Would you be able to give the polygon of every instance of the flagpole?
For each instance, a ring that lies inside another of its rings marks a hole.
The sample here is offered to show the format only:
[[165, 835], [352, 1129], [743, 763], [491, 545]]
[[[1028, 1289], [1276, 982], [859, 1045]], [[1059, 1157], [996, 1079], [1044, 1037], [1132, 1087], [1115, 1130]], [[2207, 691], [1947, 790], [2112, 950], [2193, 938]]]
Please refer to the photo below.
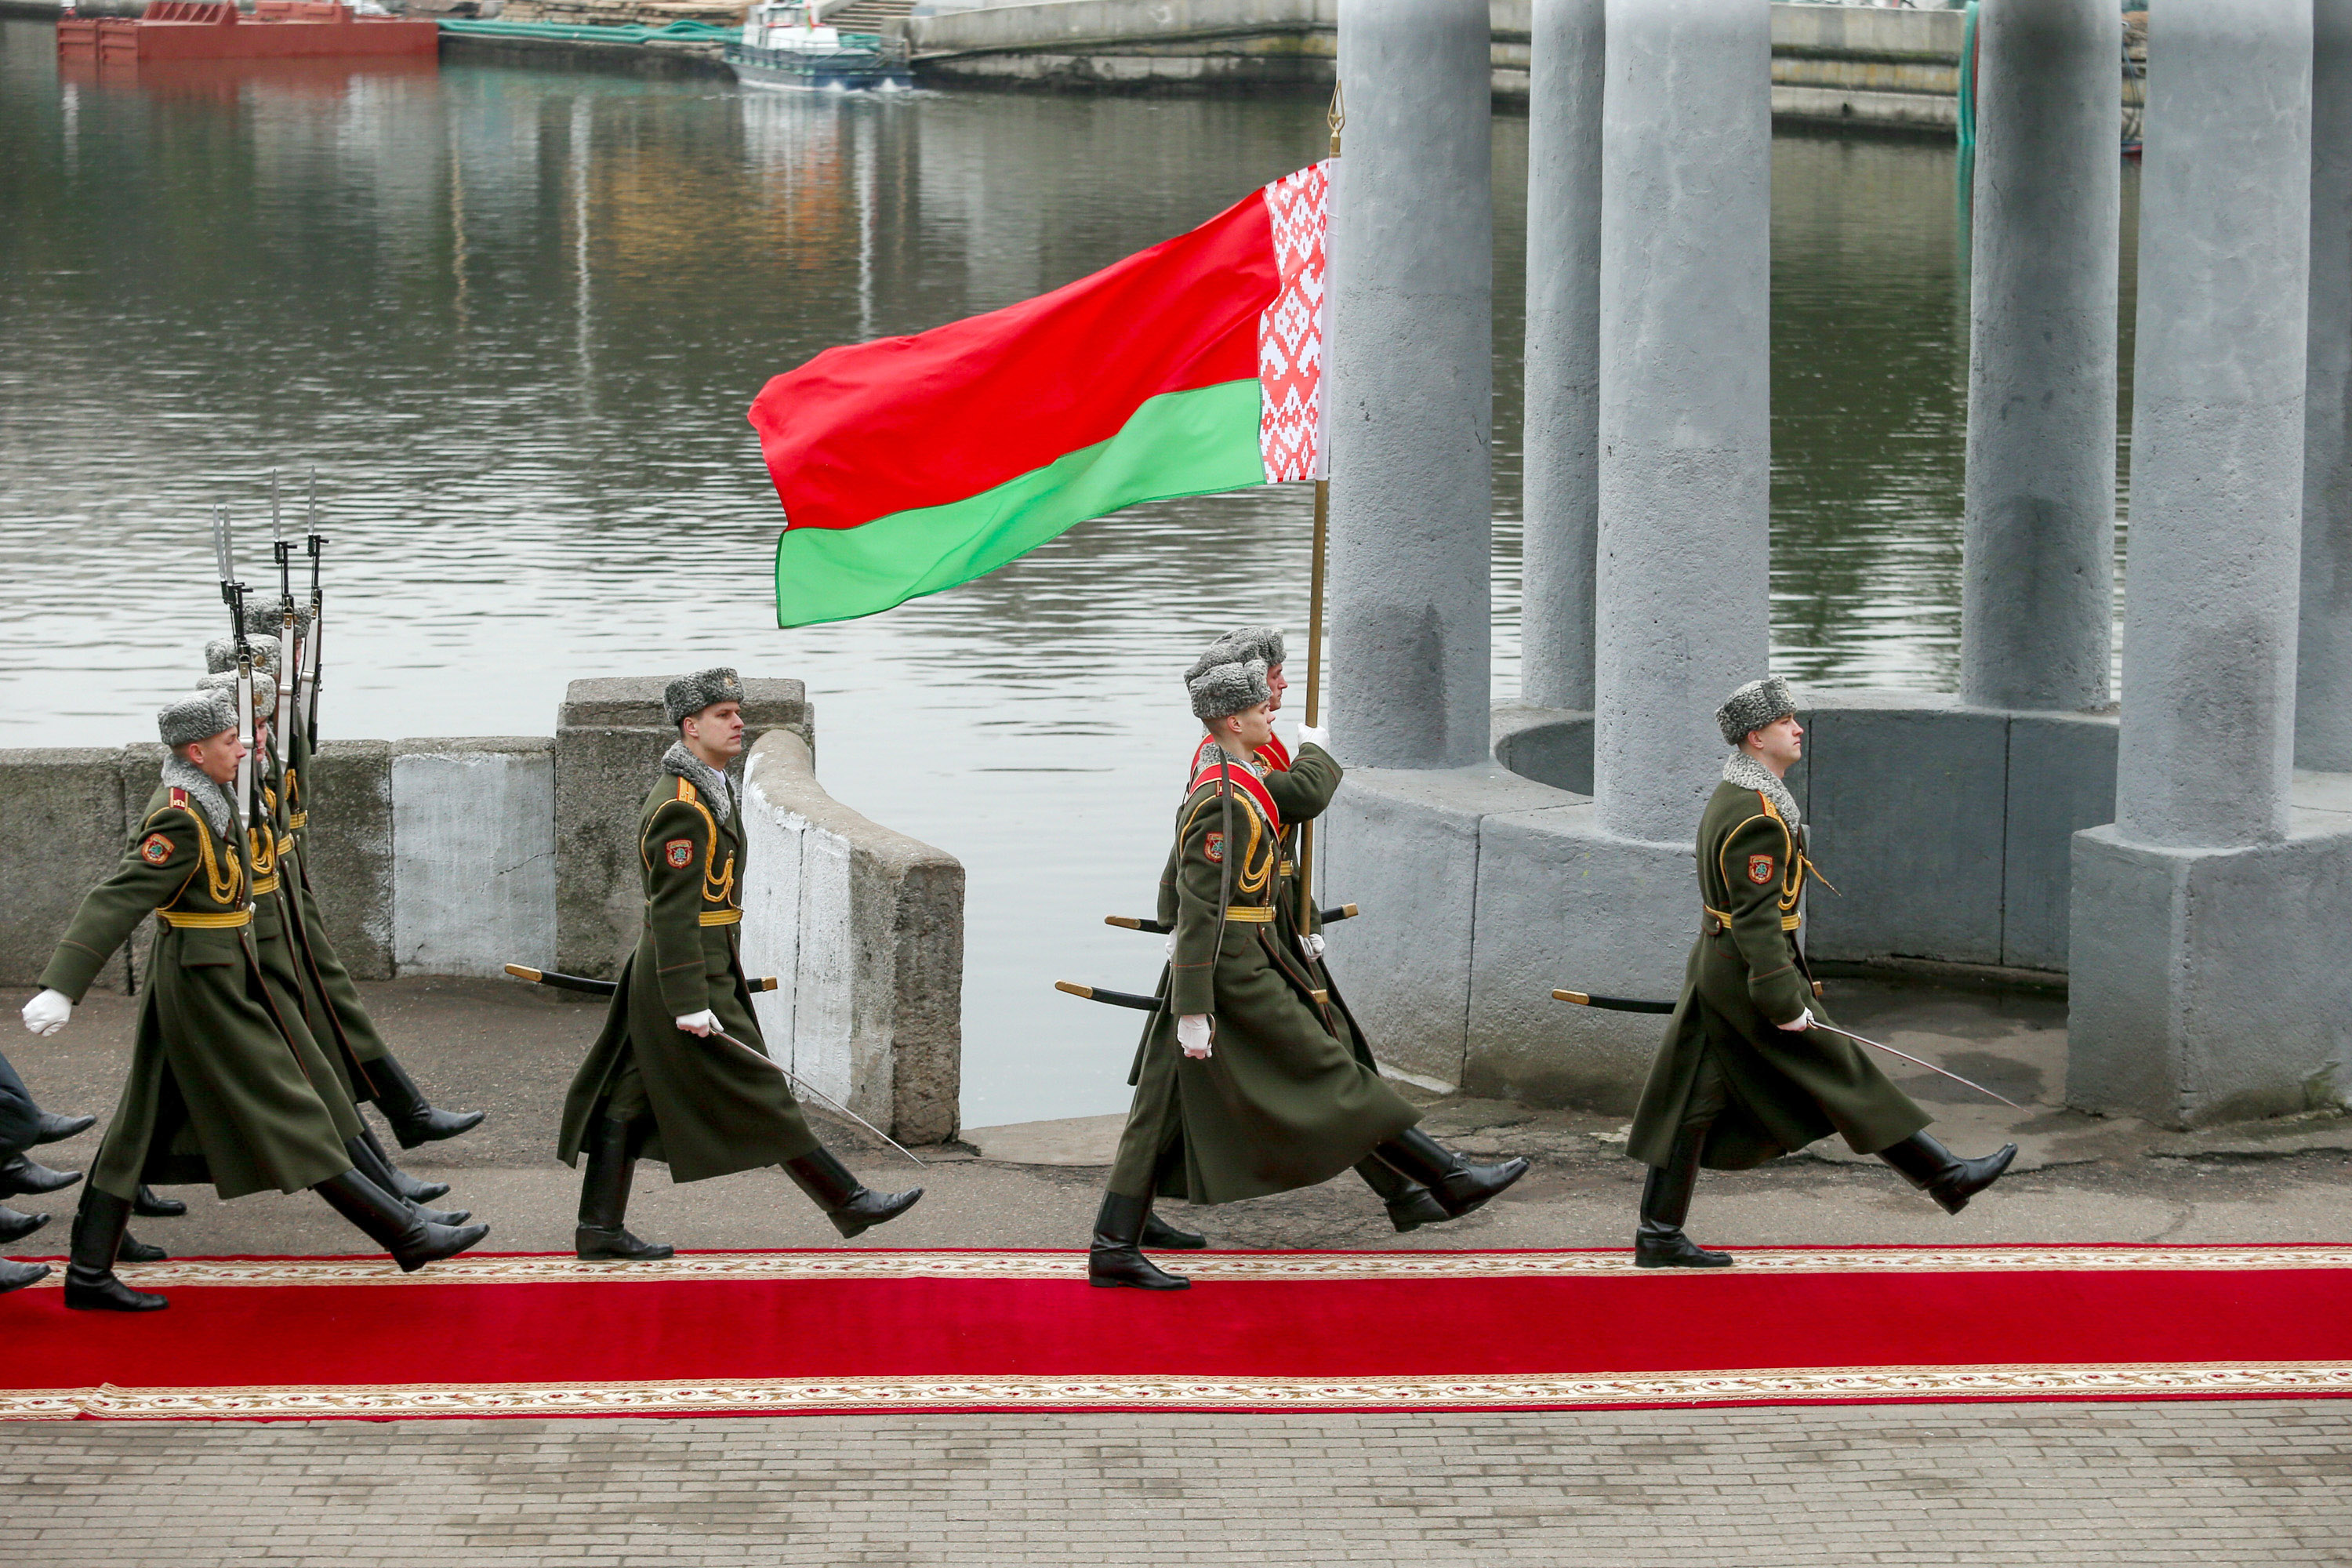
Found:
[[[1319, 725], [1323, 612], [1328, 525], [1329, 483], [1328, 477], [1315, 479], [1310, 580], [1310, 607], [1307, 632], [1307, 664], [1305, 724], [1311, 729]], [[1315, 931], [1313, 877], [1315, 823], [1312, 819], [1301, 823], [1297, 872], [1298, 904], [1297, 928], [1302, 933]], [[1329, 156], [1336, 161], [1340, 155], [1345, 113], [1341, 85], [1337, 79], [1327, 118], [1329, 132]], [[1330, 395], [1331, 344], [1327, 337], [1321, 347], [1322, 383], [1318, 396], [1327, 400]], [[1322, 430], [1318, 436], [1318, 464], [1328, 476], [1328, 420], [1321, 420]], [[1326, 262], [1327, 313], [1329, 267]], [[1326, 243], [1328, 258], [1329, 240], [1327, 227]]]

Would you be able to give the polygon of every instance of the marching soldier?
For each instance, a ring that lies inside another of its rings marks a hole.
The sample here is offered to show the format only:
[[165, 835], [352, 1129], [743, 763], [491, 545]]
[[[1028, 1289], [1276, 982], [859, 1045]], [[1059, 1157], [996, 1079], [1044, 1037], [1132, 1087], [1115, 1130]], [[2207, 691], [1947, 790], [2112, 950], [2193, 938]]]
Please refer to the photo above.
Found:
[[[318, 1010], [317, 1033], [333, 1050], [357, 1100], [372, 1100], [388, 1121], [403, 1150], [462, 1135], [484, 1121], [483, 1111], [452, 1112], [434, 1108], [383, 1040], [326, 931], [304, 859], [310, 827], [306, 783], [310, 775], [311, 738], [298, 727], [291, 735], [292, 749], [285, 758], [280, 825], [294, 845], [288, 897], [294, 904]], [[446, 1184], [425, 1183], [396, 1169], [363, 1124], [362, 1134], [400, 1183], [403, 1196], [427, 1202], [448, 1192]], [[247, 611], [247, 635], [272, 638], [278, 633], [282, 612], [256, 607]], [[236, 656], [230, 638], [217, 638], [206, 646], [207, 668], [216, 674], [234, 670]], [[298, 608], [298, 629], [309, 626], [308, 607]]]
[[739, 790], [724, 771], [743, 748], [742, 689], [733, 669], [714, 668], [671, 681], [665, 691], [666, 715], [679, 732], [643, 806], [639, 828], [646, 907], [643, 935], [621, 972], [604, 1030], [571, 1084], [563, 1116], [559, 1153], [570, 1164], [586, 1156], [575, 1243], [580, 1258], [646, 1261], [669, 1258], [672, 1247], [642, 1242], [623, 1225], [635, 1163], [640, 1156], [664, 1161], [678, 1184], [777, 1163], [846, 1238], [892, 1219], [914, 1205], [923, 1189], [885, 1194], [868, 1189], [816, 1141], [780, 1068], [767, 1057], [740, 957], [740, 891], [747, 857]]
[[254, 914], [247, 858], [227, 793], [247, 753], [236, 714], [213, 693], [198, 693], [163, 709], [158, 728], [171, 756], [120, 868], [87, 897], [23, 1012], [26, 1027], [45, 1037], [59, 1031], [105, 962], [152, 911], [160, 921], [142, 992], [140, 1022], [129, 1074], [73, 1224], [64, 1302], [70, 1309], [146, 1312], [167, 1306], [165, 1298], [127, 1288], [111, 1269], [142, 1181], [210, 1182], [224, 1200], [274, 1187], [288, 1194], [310, 1187], [410, 1271], [474, 1246], [488, 1227], [432, 1225], [357, 1172], [318, 1083], [327, 1066], [299, 1052], [263, 978], [251, 934]]
[[1679, 1002], [1648, 1079], [1630, 1135], [1629, 1154], [1651, 1166], [1641, 1204], [1634, 1259], [1642, 1267], [1724, 1268], [1732, 1257], [1698, 1247], [1683, 1230], [1698, 1168], [1745, 1170], [1838, 1131], [1857, 1153], [1874, 1153], [1954, 1215], [2006, 1171], [2018, 1151], [2013, 1143], [1983, 1159], [1959, 1160], [1924, 1131], [1931, 1120], [1849, 1039], [1811, 1026], [1825, 1021], [1798, 935], [1804, 880], [1811, 870], [1801, 815], [1782, 777], [1801, 755], [1803, 732], [1786, 681], [1775, 676], [1735, 690], [1716, 715], [1724, 740], [1733, 748], [1698, 829], [1696, 859], [1702, 901], [1702, 933], [1692, 950]]
[[[5, 1056], [0, 1056], [0, 1156], [20, 1157], [23, 1150], [39, 1141], [44, 1118]], [[47, 1276], [49, 1266], [0, 1258], [0, 1294], [27, 1286]], [[47, 1215], [26, 1215], [0, 1206], [0, 1245], [23, 1238], [47, 1222]]]
[[1215, 1205], [1317, 1184], [1373, 1155], [1439, 1193], [1451, 1214], [1469, 1213], [1524, 1174], [1526, 1162], [1473, 1167], [1414, 1130], [1420, 1113], [1390, 1088], [1343, 1037], [1328, 990], [1316, 984], [1297, 945], [1276, 939], [1282, 816], [1266, 785], [1245, 763], [1271, 734], [1270, 691], [1263, 661], [1221, 663], [1188, 682], [1193, 711], [1219, 743], [1217, 757], [1192, 782], [1176, 820], [1175, 876], [1162, 885], [1159, 914], [1174, 931], [1165, 999], [1147, 1032], [1137, 1089], [1089, 1247], [1091, 1285], [1176, 1290], [1190, 1282], [1159, 1269], [1139, 1249], [1155, 1194]]
[[[472, 1216], [465, 1210], [445, 1211], [425, 1206], [417, 1188], [437, 1197], [448, 1189], [420, 1183], [394, 1167], [358, 1111], [352, 1090], [352, 1067], [347, 1048], [330, 1053], [326, 1043], [339, 1037], [319, 1033], [330, 1017], [302, 938], [306, 934], [294, 900], [299, 870], [285, 820], [285, 795], [277, 763], [276, 684], [257, 679], [254, 689], [257, 739], [264, 765], [262, 821], [247, 830], [246, 862], [253, 876], [253, 945], [275, 1014], [334, 1121], [354, 1169], [413, 1208], [420, 1219], [445, 1226], [461, 1225]], [[237, 676], [225, 672], [205, 677], [197, 688], [232, 700]]]
[[[1244, 760], [1265, 785], [1284, 822], [1277, 874], [1281, 885], [1275, 902], [1277, 942], [1297, 950], [1316, 987], [1328, 994], [1338, 1033], [1360, 1061], [1377, 1073], [1379, 1068], [1365, 1037], [1328, 970], [1319, 910], [1308, 910], [1307, 925], [1300, 925], [1297, 879], [1301, 823], [1320, 816], [1335, 793], [1343, 771], [1323, 744], [1323, 734], [1301, 729], [1301, 752], [1296, 760], [1279, 736], [1273, 733]], [[1382, 1200], [1393, 1229], [1401, 1234], [1455, 1217], [1426, 1186], [1370, 1155], [1354, 1170]], [[1270, 714], [1279, 711], [1287, 685], [1283, 670], [1287, 648], [1280, 630], [1270, 626], [1246, 626], [1224, 635], [1199, 658], [1187, 674], [1188, 684], [1219, 664], [1255, 659], [1266, 664]], [[1219, 742], [1211, 734], [1194, 750], [1191, 779], [1214, 763]], [[1156, 1218], [1147, 1226], [1146, 1245], [1171, 1245], [1153, 1238], [1152, 1230], [1162, 1229]]]

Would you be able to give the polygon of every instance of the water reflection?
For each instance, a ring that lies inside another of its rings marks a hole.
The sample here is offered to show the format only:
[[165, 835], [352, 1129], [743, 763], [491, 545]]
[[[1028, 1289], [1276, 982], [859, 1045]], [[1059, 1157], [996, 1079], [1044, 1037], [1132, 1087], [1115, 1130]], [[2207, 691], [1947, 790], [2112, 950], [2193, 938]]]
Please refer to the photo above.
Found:
[[[318, 467], [332, 536], [330, 736], [545, 732], [568, 679], [719, 662], [809, 682], [827, 784], [859, 810], [955, 851], [971, 869], [965, 1119], [974, 1124], [1117, 1109], [1132, 1033], [1122, 1019], [1049, 991], [1061, 975], [1142, 989], [1157, 943], [1098, 921], [1149, 904], [1192, 731], [1173, 677], [1207, 636], [1245, 618], [1303, 624], [1308, 498], [1302, 486], [1148, 506], [1078, 530], [992, 578], [865, 622], [778, 632], [766, 586], [777, 513], [743, 410], [766, 377], [839, 341], [919, 329], [1038, 293], [1200, 220], [1321, 147], [1321, 104], [929, 95], [872, 102], [537, 70], [453, 66], [433, 74], [58, 81], [46, 26], [0, 25], [0, 400], [1, 745], [111, 744], [146, 734], [145, 713], [185, 685], [219, 616], [202, 519], [218, 500], [258, 523], [266, 468]], [[1774, 616], [1782, 665], [1814, 679], [1948, 683], [1955, 648], [1964, 312], [1957, 306], [1951, 154], [1934, 144], [1792, 138], [1776, 147]], [[1520, 279], [1526, 124], [1497, 121], [1496, 693], [1517, 689]]]

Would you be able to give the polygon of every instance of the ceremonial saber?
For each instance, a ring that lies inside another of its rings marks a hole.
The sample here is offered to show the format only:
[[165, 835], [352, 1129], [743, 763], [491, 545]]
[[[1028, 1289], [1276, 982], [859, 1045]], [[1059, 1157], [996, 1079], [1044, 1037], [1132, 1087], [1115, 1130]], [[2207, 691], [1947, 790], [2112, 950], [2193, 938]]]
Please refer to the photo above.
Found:
[[[612, 995], [617, 989], [616, 982], [546, 971], [513, 963], [503, 965], [506, 974], [532, 983], [597, 995]], [[779, 987], [778, 977], [767, 976], [747, 980], [748, 990], [756, 993], [774, 991]]]
[[[1837, 1026], [1817, 1020], [1811, 1026], [1907, 1061], [2021, 1110], [2028, 1109], [1992, 1089], [1916, 1056]], [[1551, 994], [1555, 1000], [1607, 1010], [1651, 1014], [1672, 1014], [1676, 1004], [1616, 998], [1555, 988]]]
[[[1106, 925], [1164, 935], [1173, 930], [1172, 925], [1151, 918], [1117, 916], [1104, 916]], [[1320, 923], [1326, 925], [1355, 917], [1360, 913], [1359, 907], [1353, 903], [1322, 910], [1319, 913]]]
[[1150, 1012], [1159, 1012], [1162, 1005], [1158, 998], [1064, 981], [1056, 981], [1054, 987], [1063, 993], [1112, 1005]]
[[[918, 1165], [928, 1169], [927, 1163], [851, 1110], [815, 1089], [769, 1055], [720, 1030], [711, 1030], [711, 1037], [731, 1043], [784, 1075], [795, 1089], [858, 1124]], [[611, 995], [617, 990], [617, 983], [507, 963], [503, 967], [506, 973], [532, 983], [593, 994]], [[748, 988], [755, 993], [778, 989], [778, 978], [771, 976], [747, 981]]]

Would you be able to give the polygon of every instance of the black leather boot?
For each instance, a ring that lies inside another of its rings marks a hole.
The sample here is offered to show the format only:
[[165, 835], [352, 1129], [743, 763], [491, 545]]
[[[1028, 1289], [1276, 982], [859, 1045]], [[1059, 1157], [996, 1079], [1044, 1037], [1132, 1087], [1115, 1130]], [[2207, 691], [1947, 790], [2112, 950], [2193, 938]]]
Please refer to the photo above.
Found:
[[1493, 1165], [1471, 1165], [1416, 1128], [1407, 1130], [1395, 1140], [1379, 1146], [1374, 1152], [1401, 1173], [1427, 1186], [1447, 1219], [1460, 1218], [1478, 1208], [1519, 1180], [1530, 1167], [1526, 1158], [1515, 1158]]
[[1400, 1234], [1412, 1231], [1425, 1224], [1442, 1223], [1451, 1217], [1427, 1188], [1397, 1172], [1377, 1156], [1368, 1156], [1353, 1169], [1382, 1200], [1393, 1229]]
[[387, 1119], [402, 1149], [412, 1149], [425, 1142], [448, 1139], [470, 1131], [485, 1119], [483, 1111], [450, 1112], [433, 1108], [396, 1059], [389, 1055], [360, 1065], [367, 1079], [374, 1087], [373, 1101]]
[[608, 1117], [600, 1117], [591, 1128], [575, 1234], [575, 1254], [583, 1259], [643, 1261], [667, 1259], [674, 1256], [674, 1247], [666, 1244], [651, 1244], [635, 1237], [623, 1224], [635, 1163], [631, 1121]]
[[90, 1115], [67, 1116], [43, 1111], [38, 1113], [38, 1129], [33, 1140], [35, 1146], [55, 1142], [74, 1137], [94, 1126], [97, 1119]]
[[0, 1295], [26, 1287], [47, 1277], [51, 1271], [50, 1265], [23, 1263], [0, 1258]]
[[163, 1196], [142, 1183], [132, 1199], [132, 1212], [134, 1215], [143, 1217], [180, 1217], [188, 1213], [185, 1201]]
[[11, 1244], [31, 1235], [47, 1224], [51, 1216], [46, 1213], [28, 1214], [0, 1205], [0, 1245]]
[[1140, 1238], [1141, 1247], [1158, 1249], [1203, 1249], [1207, 1243], [1204, 1236], [1181, 1230], [1160, 1219], [1156, 1214], [1147, 1213]]
[[117, 1248], [116, 1260], [120, 1263], [147, 1264], [168, 1261], [170, 1255], [166, 1249], [160, 1246], [140, 1241], [126, 1229]]
[[19, 1152], [0, 1164], [0, 1197], [17, 1195], [37, 1195], [66, 1189], [81, 1179], [81, 1173], [58, 1171], [33, 1162], [25, 1152]]
[[1088, 1277], [1090, 1286], [1104, 1288], [1124, 1287], [1155, 1290], [1188, 1289], [1190, 1279], [1162, 1270], [1142, 1254], [1141, 1242], [1150, 1210], [1150, 1198], [1106, 1194], [1096, 1224], [1089, 1248]]
[[487, 1236], [488, 1225], [445, 1226], [420, 1219], [412, 1205], [395, 1198], [353, 1169], [316, 1185], [313, 1189], [343, 1217], [391, 1254], [403, 1271], [414, 1271], [431, 1262], [460, 1254]]
[[1668, 1166], [1650, 1168], [1642, 1196], [1634, 1260], [1638, 1268], [1719, 1268], [1732, 1266], [1735, 1259], [1727, 1253], [1705, 1250], [1690, 1240], [1683, 1230], [1699, 1167], [1699, 1156], [1707, 1129], [1701, 1125], [1680, 1131], [1670, 1151]]
[[924, 1194], [921, 1187], [885, 1194], [866, 1187], [828, 1152], [820, 1146], [813, 1153], [785, 1163], [783, 1168], [793, 1183], [823, 1209], [840, 1235], [847, 1239], [893, 1218], [912, 1206]]
[[368, 1147], [392, 1178], [392, 1184], [386, 1189], [412, 1204], [430, 1204], [448, 1194], [451, 1189], [448, 1184], [426, 1181], [416, 1177], [397, 1166], [371, 1127], [364, 1128], [362, 1135]]
[[444, 1211], [413, 1202], [401, 1194], [398, 1175], [371, 1139], [354, 1138], [346, 1142], [344, 1146], [353, 1163], [353, 1168], [372, 1184], [415, 1211], [417, 1217], [429, 1223], [446, 1226], [462, 1225], [470, 1218], [470, 1210]]
[[1974, 1195], [1991, 1185], [2009, 1167], [2019, 1151], [2015, 1144], [2007, 1144], [1991, 1155], [1967, 1161], [1955, 1156], [1924, 1131], [1878, 1152], [1878, 1156], [1902, 1174], [1916, 1187], [1927, 1192], [1948, 1214], [1958, 1215]]
[[64, 1289], [64, 1305], [70, 1310], [136, 1312], [160, 1310], [170, 1304], [163, 1296], [131, 1289], [115, 1276], [112, 1267], [131, 1214], [129, 1202], [92, 1186], [86, 1187], [72, 1226], [68, 1266]]

